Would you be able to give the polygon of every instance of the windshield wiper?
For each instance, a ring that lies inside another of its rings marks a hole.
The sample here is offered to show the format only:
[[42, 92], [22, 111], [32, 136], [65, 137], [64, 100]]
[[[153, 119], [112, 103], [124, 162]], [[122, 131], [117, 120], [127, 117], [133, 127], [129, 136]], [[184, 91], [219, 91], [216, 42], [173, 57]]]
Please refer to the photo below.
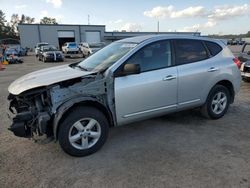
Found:
[[89, 70], [79, 65], [75, 65], [75, 67], [82, 69], [81, 70], [87, 71]]

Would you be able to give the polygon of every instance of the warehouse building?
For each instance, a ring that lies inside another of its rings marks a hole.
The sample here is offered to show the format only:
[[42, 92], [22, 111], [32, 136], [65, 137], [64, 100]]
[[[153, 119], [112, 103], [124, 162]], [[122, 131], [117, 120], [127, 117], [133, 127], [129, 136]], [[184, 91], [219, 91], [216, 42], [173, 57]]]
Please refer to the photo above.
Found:
[[35, 45], [40, 42], [47, 42], [59, 48], [66, 42], [74, 42], [81, 43], [79, 42], [96, 43], [103, 42], [108, 43], [125, 38], [130, 37], [143, 35], [162, 34], [179, 34], [196, 35], [200, 36], [200, 33], [190, 32], [106, 32], [105, 25], [79, 25], [57, 24], [54, 25], [50, 24], [18, 24], [18, 28], [20, 35], [20, 42], [22, 47], [34, 48]]

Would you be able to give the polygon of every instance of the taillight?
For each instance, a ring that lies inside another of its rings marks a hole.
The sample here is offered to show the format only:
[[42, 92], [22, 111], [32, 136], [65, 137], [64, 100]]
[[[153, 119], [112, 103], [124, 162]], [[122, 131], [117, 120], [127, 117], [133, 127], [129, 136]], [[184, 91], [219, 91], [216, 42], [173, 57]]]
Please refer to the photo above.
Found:
[[240, 69], [241, 65], [241, 62], [240, 61], [236, 56], [233, 60], [235, 64], [236, 64], [239, 69]]

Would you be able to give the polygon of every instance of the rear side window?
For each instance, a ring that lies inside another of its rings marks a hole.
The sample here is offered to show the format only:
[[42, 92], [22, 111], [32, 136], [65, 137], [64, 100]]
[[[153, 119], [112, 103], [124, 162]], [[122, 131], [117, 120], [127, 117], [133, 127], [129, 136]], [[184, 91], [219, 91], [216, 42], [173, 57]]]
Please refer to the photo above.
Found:
[[214, 56], [218, 54], [218, 53], [222, 51], [222, 47], [219, 45], [213, 42], [205, 41], [205, 43], [211, 55]]
[[181, 64], [185, 64], [200, 61], [208, 58], [208, 55], [206, 50], [202, 42], [202, 41], [197, 40], [185, 39], [178, 39], [180, 40], [175, 40], [175, 47], [176, 63], [180, 65]]

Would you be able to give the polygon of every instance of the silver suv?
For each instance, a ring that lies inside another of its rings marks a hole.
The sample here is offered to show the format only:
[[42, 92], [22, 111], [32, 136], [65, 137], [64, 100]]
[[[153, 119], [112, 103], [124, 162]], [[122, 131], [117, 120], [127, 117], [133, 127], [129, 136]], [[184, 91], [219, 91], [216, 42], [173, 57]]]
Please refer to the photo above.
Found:
[[13, 82], [8, 89], [10, 94], [8, 98], [10, 102], [10, 111], [14, 113], [13, 122], [9, 129], [17, 136], [24, 137], [31, 137], [44, 134], [58, 140], [63, 150], [72, 156], [83, 156], [91, 154], [100, 149], [107, 139], [109, 127], [118, 126], [186, 109], [200, 107], [203, 115], [212, 119], [221, 118], [226, 112], [230, 104], [234, 101], [234, 97], [240, 88], [241, 76], [234, 57], [228, 48], [220, 41], [202, 37], [157, 35], [129, 38], [112, 43], [81, 62], [37, 71], [24, 76]]

